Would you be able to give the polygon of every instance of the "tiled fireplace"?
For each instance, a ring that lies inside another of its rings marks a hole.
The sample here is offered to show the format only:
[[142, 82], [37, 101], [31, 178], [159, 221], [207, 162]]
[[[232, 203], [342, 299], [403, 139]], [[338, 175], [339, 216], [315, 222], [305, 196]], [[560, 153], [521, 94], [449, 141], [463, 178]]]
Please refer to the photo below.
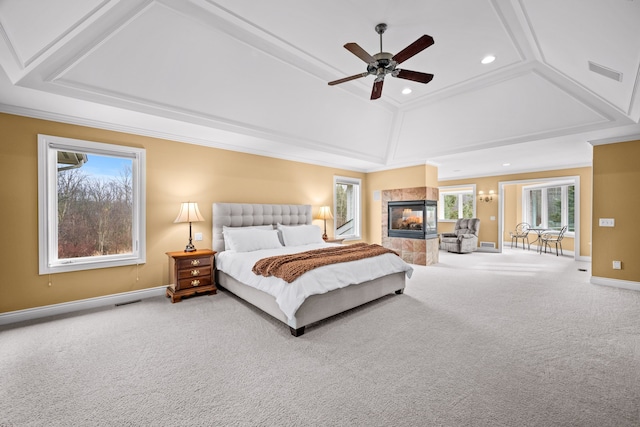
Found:
[[[394, 250], [399, 253], [403, 260], [408, 263], [420, 265], [431, 265], [437, 263], [439, 250], [437, 227], [437, 212], [435, 208], [439, 195], [437, 188], [425, 187], [417, 187], [382, 191], [382, 246]], [[400, 204], [395, 202], [405, 202]]]

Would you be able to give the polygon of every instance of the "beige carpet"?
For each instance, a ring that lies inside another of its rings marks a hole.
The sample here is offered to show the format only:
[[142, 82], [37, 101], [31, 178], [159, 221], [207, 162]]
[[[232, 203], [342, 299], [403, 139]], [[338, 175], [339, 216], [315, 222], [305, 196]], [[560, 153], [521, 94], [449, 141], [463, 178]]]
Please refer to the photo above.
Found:
[[286, 327], [227, 293], [191, 298], [174, 305], [160, 297], [129, 305], [0, 327], [0, 426], [556, 426], [640, 426], [640, 293], [588, 284], [589, 265], [566, 258], [513, 249], [503, 253], [441, 254], [441, 263], [433, 267], [417, 267], [404, 295], [393, 295], [307, 328], [305, 335], [294, 339]]

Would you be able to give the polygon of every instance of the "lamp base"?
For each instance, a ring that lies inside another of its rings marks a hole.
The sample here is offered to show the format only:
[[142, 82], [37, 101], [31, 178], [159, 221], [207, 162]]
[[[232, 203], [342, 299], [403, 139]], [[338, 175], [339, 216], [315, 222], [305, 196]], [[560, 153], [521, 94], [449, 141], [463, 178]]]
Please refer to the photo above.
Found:
[[192, 229], [191, 222], [189, 222], [189, 241], [185, 248], [184, 252], [192, 252], [196, 251], [196, 249], [194, 245], [192, 243]]
[[325, 242], [328, 238], [328, 237], [326, 233], [325, 232], [322, 236], [322, 238]]

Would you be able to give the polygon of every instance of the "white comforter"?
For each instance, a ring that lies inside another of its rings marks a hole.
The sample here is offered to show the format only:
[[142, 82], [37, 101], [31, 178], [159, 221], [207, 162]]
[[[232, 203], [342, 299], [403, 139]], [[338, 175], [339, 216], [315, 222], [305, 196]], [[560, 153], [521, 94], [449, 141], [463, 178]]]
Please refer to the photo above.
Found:
[[322, 294], [332, 290], [371, 280], [394, 273], [403, 272], [410, 278], [414, 269], [395, 254], [385, 254], [371, 258], [319, 267], [304, 274], [290, 284], [276, 277], [266, 277], [254, 274], [251, 270], [257, 261], [270, 256], [287, 254], [317, 249], [335, 245], [323, 243], [300, 246], [247, 252], [241, 253], [229, 250], [221, 252], [216, 255], [216, 268], [243, 283], [263, 291], [275, 297], [280, 308], [289, 320], [293, 319], [297, 310], [308, 297], [315, 294]]

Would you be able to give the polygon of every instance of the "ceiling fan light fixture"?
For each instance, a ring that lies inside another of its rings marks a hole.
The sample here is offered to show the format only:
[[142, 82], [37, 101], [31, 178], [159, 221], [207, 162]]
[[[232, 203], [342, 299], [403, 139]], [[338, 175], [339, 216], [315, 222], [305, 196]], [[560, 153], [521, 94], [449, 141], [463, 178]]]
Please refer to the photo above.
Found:
[[482, 64], [486, 65], [491, 63], [495, 61], [496, 59], [497, 58], [493, 55], [486, 55], [481, 61]]
[[362, 73], [332, 81], [327, 84], [331, 86], [346, 82], [371, 75], [375, 75], [374, 85], [372, 89], [371, 100], [380, 98], [383, 86], [385, 76], [389, 74], [393, 77], [413, 81], [424, 84], [429, 83], [435, 75], [431, 74], [404, 69], [395, 68], [400, 64], [434, 44], [434, 39], [430, 36], [425, 34], [399, 52], [394, 55], [388, 52], [383, 52], [382, 39], [382, 35], [387, 28], [387, 24], [381, 23], [374, 28], [380, 37], [380, 51], [372, 56], [355, 42], [346, 43], [343, 47], [367, 64], [367, 71]]

